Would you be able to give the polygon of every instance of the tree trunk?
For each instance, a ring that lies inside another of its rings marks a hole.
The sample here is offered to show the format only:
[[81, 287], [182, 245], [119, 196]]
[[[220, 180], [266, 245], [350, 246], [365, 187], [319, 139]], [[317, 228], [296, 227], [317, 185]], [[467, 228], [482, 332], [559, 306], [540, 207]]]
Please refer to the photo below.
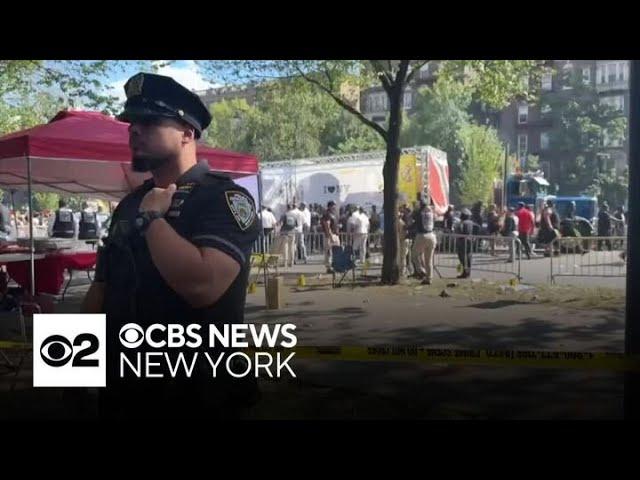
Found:
[[382, 283], [388, 285], [394, 285], [399, 282], [400, 274], [397, 258], [398, 246], [397, 221], [397, 192], [399, 165], [401, 150], [399, 145], [402, 117], [402, 109], [404, 81], [397, 81], [392, 87], [389, 96], [390, 114], [385, 162], [383, 170], [384, 186], [384, 235], [383, 254]]

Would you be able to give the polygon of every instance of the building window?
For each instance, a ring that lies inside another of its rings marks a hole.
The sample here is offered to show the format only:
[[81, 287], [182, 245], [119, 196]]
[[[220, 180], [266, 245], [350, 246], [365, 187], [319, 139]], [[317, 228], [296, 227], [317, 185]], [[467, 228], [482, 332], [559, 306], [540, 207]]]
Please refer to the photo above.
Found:
[[615, 160], [610, 158], [607, 158], [605, 161], [605, 167], [607, 170], [608, 171], [614, 170], [615, 168]]
[[543, 150], [548, 150], [550, 141], [549, 133], [547, 132], [541, 132], [540, 137], [540, 149]]
[[527, 134], [519, 134], [517, 138], [517, 144], [518, 158], [522, 161], [526, 158], [528, 150], [528, 138]]
[[602, 97], [599, 102], [604, 105], [607, 105], [612, 108], [619, 112], [624, 111], [624, 95], [618, 95], [616, 96]]
[[619, 62], [617, 65], [617, 80], [620, 82], [626, 82], [628, 79], [628, 62]]
[[422, 79], [427, 79], [431, 77], [433, 73], [434, 69], [431, 65], [431, 64], [432, 63], [428, 62], [426, 64], [421, 67], [419, 73], [419, 77]]
[[573, 65], [569, 62], [563, 66], [563, 70], [562, 87], [563, 90], [571, 89], [572, 87], [571, 83], [573, 79]]
[[547, 178], [551, 177], [550, 176], [550, 162], [548, 161], [540, 161], [539, 163], [540, 169], [544, 172], [544, 176]]
[[604, 65], [599, 65], [597, 68], [597, 82], [598, 84], [602, 84], [606, 83], [606, 66]]
[[607, 75], [608, 83], [614, 83], [616, 80], [616, 76], [617, 64], [613, 63], [614, 64], [608, 64], [607, 67]]
[[408, 91], [407, 90], [404, 94], [403, 101], [403, 107], [406, 109], [410, 109], [412, 106], [412, 92]]
[[591, 82], [591, 69], [588, 67], [584, 67], [586, 68], [582, 68], [582, 80], [584, 85], [589, 85]]
[[386, 92], [381, 92], [383, 93], [378, 93], [376, 96], [377, 112], [386, 112], [389, 108], [389, 97], [388, 99]]
[[552, 74], [550, 73], [544, 73], [541, 78], [541, 87], [542, 91], [551, 91], [552, 89]]
[[372, 108], [371, 111], [374, 112], [387, 111], [387, 96], [384, 92], [382, 93], [375, 93], [371, 95], [371, 104]]
[[518, 106], [518, 124], [526, 124], [528, 120], [528, 104], [522, 104]]
[[620, 62], [611, 62], [598, 65], [597, 72], [597, 76], [596, 80], [597, 84], [608, 84], [619, 83], [628, 81], [628, 70], [629, 66], [627, 61], [622, 61]]

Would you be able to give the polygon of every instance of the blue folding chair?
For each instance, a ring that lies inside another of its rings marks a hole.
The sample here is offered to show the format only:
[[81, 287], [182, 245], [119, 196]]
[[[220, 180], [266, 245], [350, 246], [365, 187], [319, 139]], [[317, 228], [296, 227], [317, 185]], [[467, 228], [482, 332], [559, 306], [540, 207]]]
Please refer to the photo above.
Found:
[[[353, 250], [351, 246], [332, 246], [332, 268], [333, 272], [332, 283], [332, 288], [340, 287], [346, 275], [351, 271], [352, 273], [352, 283], [355, 283], [355, 272], [356, 266], [355, 264]], [[336, 273], [341, 275], [340, 279], [336, 284]]]

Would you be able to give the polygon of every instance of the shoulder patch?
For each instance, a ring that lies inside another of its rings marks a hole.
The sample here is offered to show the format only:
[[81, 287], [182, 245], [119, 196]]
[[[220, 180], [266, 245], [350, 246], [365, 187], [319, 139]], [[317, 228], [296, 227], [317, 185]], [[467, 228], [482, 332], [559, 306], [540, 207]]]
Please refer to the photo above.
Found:
[[242, 230], [245, 230], [251, 226], [256, 216], [255, 208], [252, 200], [248, 195], [240, 191], [234, 190], [225, 191], [225, 198], [228, 206], [237, 223]]

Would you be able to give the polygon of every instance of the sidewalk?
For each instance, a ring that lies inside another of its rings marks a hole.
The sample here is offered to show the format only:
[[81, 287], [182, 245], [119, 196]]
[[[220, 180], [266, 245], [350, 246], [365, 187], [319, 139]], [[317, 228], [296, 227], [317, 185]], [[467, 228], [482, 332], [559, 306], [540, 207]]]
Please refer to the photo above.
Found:
[[[517, 292], [504, 282], [469, 280], [435, 280], [432, 286], [421, 286], [415, 280], [392, 287], [378, 286], [375, 278], [354, 288], [347, 283], [339, 289], [330, 289], [330, 275], [316, 273], [318, 265], [301, 265], [286, 276], [285, 309], [269, 311], [264, 308], [264, 288], [258, 285], [256, 293], [247, 295], [246, 323], [294, 323], [300, 346], [413, 345], [441, 347], [622, 352], [624, 342], [624, 290], [542, 285], [533, 290]], [[293, 366], [297, 378], [274, 380], [263, 377], [260, 381], [263, 398], [248, 414], [249, 418], [262, 419], [467, 418], [525, 419], [581, 418], [616, 419], [622, 416], [623, 374], [607, 371], [474, 366], [363, 361], [332, 361], [294, 358]], [[30, 364], [28, 360], [18, 380], [16, 392], [8, 392], [12, 377], [0, 374], [0, 418], [58, 418], [74, 414], [63, 410], [56, 389], [32, 389]], [[57, 306], [57, 311], [76, 312], [88, 284], [69, 288], [68, 301]], [[16, 322], [3, 315], [0, 319], [0, 338], [16, 338]], [[296, 274], [309, 271], [306, 288], [296, 288]], [[444, 289], [450, 296], [440, 297]]]

